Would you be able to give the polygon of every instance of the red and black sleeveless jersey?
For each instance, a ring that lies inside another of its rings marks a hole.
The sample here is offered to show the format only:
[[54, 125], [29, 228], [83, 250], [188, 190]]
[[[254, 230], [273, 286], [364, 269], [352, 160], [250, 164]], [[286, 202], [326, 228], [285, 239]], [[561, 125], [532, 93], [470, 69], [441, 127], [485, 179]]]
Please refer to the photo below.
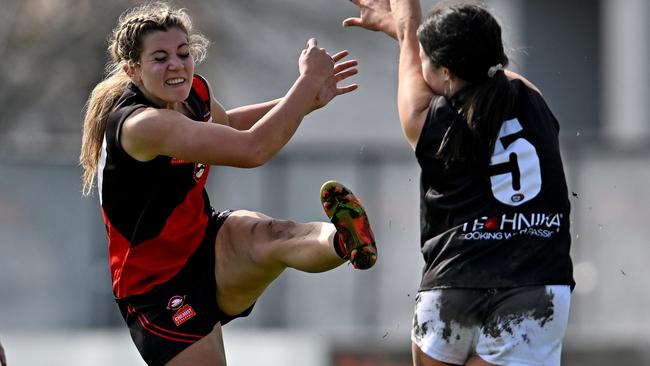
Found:
[[447, 287], [472, 288], [512, 287], [529, 285], [574, 284], [570, 254], [570, 205], [558, 140], [559, 124], [540, 94], [518, 80], [510, 81], [517, 94], [514, 116], [502, 124], [493, 152], [486, 146], [476, 148], [487, 158], [479, 159], [477, 163], [457, 162], [445, 165], [438, 152], [445, 135], [453, 123], [466, 123], [459, 113], [455, 101], [438, 96], [433, 98], [415, 152], [421, 171], [421, 248], [426, 262], [420, 290]]
[[[210, 167], [201, 163], [186, 162], [167, 156], [159, 156], [150, 161], [142, 162], [135, 160], [123, 150], [120, 140], [121, 127], [126, 118], [137, 109], [154, 107], [134, 84], [130, 84], [109, 114], [98, 169], [98, 188], [102, 210], [108, 236], [108, 247], [114, 295], [121, 298], [146, 292], [158, 284], [166, 282], [178, 272], [199, 246], [205, 234], [209, 216], [212, 210], [204, 187]], [[191, 93], [185, 102], [197, 123], [211, 122], [210, 99], [207, 83], [200, 76], [194, 76]]]

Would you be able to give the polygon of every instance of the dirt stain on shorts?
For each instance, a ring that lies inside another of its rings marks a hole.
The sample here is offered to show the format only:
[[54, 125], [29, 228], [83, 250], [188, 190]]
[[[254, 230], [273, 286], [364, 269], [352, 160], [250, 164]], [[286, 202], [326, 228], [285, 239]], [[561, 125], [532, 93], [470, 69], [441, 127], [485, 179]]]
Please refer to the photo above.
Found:
[[[527, 318], [533, 320], [542, 327], [553, 318], [554, 310], [553, 300], [554, 296], [552, 291], [547, 291], [545, 286], [537, 286], [508, 289], [454, 290], [443, 290], [435, 307], [439, 310], [439, 317], [443, 324], [442, 335], [443, 339], [449, 342], [452, 335], [452, 330], [456, 327], [468, 328], [481, 327], [485, 336], [496, 338], [501, 337], [504, 332], [514, 335], [513, 328], [519, 327]], [[527, 336], [523, 334], [523, 340], [526, 341]], [[426, 332], [426, 328], [421, 330]]]

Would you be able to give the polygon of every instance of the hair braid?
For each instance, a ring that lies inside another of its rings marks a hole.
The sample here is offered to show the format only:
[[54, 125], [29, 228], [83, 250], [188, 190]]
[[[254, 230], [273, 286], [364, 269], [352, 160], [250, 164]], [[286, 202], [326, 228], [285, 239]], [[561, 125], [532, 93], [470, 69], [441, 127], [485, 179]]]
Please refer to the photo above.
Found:
[[85, 111], [80, 164], [84, 170], [82, 181], [84, 195], [90, 194], [97, 168], [103, 138], [109, 113], [129, 83], [129, 78], [121, 68], [128, 63], [135, 64], [139, 62], [142, 49], [142, 41], [145, 35], [154, 31], [166, 31], [174, 27], [181, 30], [187, 34], [190, 52], [195, 63], [200, 63], [205, 58], [209, 41], [201, 34], [193, 31], [191, 19], [184, 9], [176, 9], [163, 2], [153, 2], [129, 9], [120, 16], [117, 25], [110, 34], [108, 50], [111, 60], [107, 66], [107, 74], [104, 80], [94, 88], [85, 107]]

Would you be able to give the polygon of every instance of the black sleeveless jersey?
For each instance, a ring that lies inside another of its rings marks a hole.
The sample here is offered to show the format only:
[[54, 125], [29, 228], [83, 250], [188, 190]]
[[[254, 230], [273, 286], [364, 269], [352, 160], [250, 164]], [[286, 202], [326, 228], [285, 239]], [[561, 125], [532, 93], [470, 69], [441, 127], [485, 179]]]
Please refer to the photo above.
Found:
[[[144, 293], [158, 284], [166, 282], [178, 272], [200, 245], [206, 230], [211, 208], [204, 186], [209, 172], [209, 165], [183, 161], [167, 156], [159, 156], [150, 161], [142, 162], [135, 160], [123, 150], [120, 140], [121, 127], [126, 118], [137, 109], [155, 107], [132, 82], [119, 99], [108, 117], [98, 170], [98, 188], [101, 206], [108, 237], [109, 260], [114, 294], [118, 298]], [[195, 75], [189, 97], [185, 102], [197, 123], [211, 122], [209, 93], [206, 81]]]
[[483, 147], [484, 154], [490, 157], [483, 163], [468, 164], [454, 163], [447, 166], [436, 154], [449, 127], [459, 116], [454, 102], [439, 96], [433, 97], [415, 152], [421, 171], [421, 248], [425, 261], [420, 290], [450, 287], [471, 288], [485, 288], [561, 284], [574, 285], [570, 255], [570, 206], [558, 141], [559, 124], [540, 94], [518, 80], [512, 80], [512, 84], [518, 94], [513, 118], [502, 123], [493, 152]]

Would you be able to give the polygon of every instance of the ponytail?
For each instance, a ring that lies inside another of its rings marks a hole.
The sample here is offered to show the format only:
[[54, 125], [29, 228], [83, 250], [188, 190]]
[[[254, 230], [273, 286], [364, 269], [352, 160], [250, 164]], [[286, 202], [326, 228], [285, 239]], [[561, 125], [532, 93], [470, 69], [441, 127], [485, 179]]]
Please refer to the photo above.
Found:
[[84, 108], [85, 112], [84, 118], [82, 143], [80, 157], [80, 164], [84, 170], [82, 180], [82, 191], [83, 195], [88, 196], [92, 190], [94, 179], [97, 172], [99, 159], [107, 121], [109, 113], [127, 86], [130, 80], [128, 76], [119, 67], [115, 66], [109, 73], [107, 77], [94, 88]]
[[497, 70], [492, 77], [486, 78], [484, 82], [471, 84], [459, 92], [460, 98], [453, 98], [452, 106], [459, 111], [458, 115], [452, 123], [444, 137], [436, 155], [444, 161], [446, 166], [450, 166], [452, 162], [463, 162], [487, 164], [495, 146], [499, 131], [503, 122], [511, 117], [514, 111], [516, 96], [516, 91], [502, 70]]
[[450, 105], [458, 113], [445, 135], [436, 155], [448, 166], [453, 162], [488, 164], [502, 123], [512, 115], [516, 98], [516, 91], [511, 85], [503, 70], [508, 64], [508, 58], [504, 51], [500, 25], [486, 9], [474, 4], [450, 4], [438, 3], [424, 20], [417, 31], [417, 36], [422, 48], [434, 66], [444, 66], [454, 75], [468, 84], [450, 98]]
[[82, 179], [83, 189], [83, 195], [89, 195], [92, 190], [94, 178], [97, 172], [99, 159], [108, 116], [115, 104], [126, 88], [130, 80], [122, 68], [125, 63], [137, 64], [140, 59], [143, 37], [153, 31], [164, 31], [176, 27], [186, 33], [188, 37], [190, 52], [195, 63], [199, 63], [206, 57], [209, 41], [201, 34], [193, 30], [191, 19], [184, 9], [176, 9], [164, 2], [150, 2], [127, 10], [121, 15], [109, 38], [108, 52], [112, 60], [106, 78], [93, 89], [85, 107], [82, 143], [80, 158], [80, 164], [84, 170]]

